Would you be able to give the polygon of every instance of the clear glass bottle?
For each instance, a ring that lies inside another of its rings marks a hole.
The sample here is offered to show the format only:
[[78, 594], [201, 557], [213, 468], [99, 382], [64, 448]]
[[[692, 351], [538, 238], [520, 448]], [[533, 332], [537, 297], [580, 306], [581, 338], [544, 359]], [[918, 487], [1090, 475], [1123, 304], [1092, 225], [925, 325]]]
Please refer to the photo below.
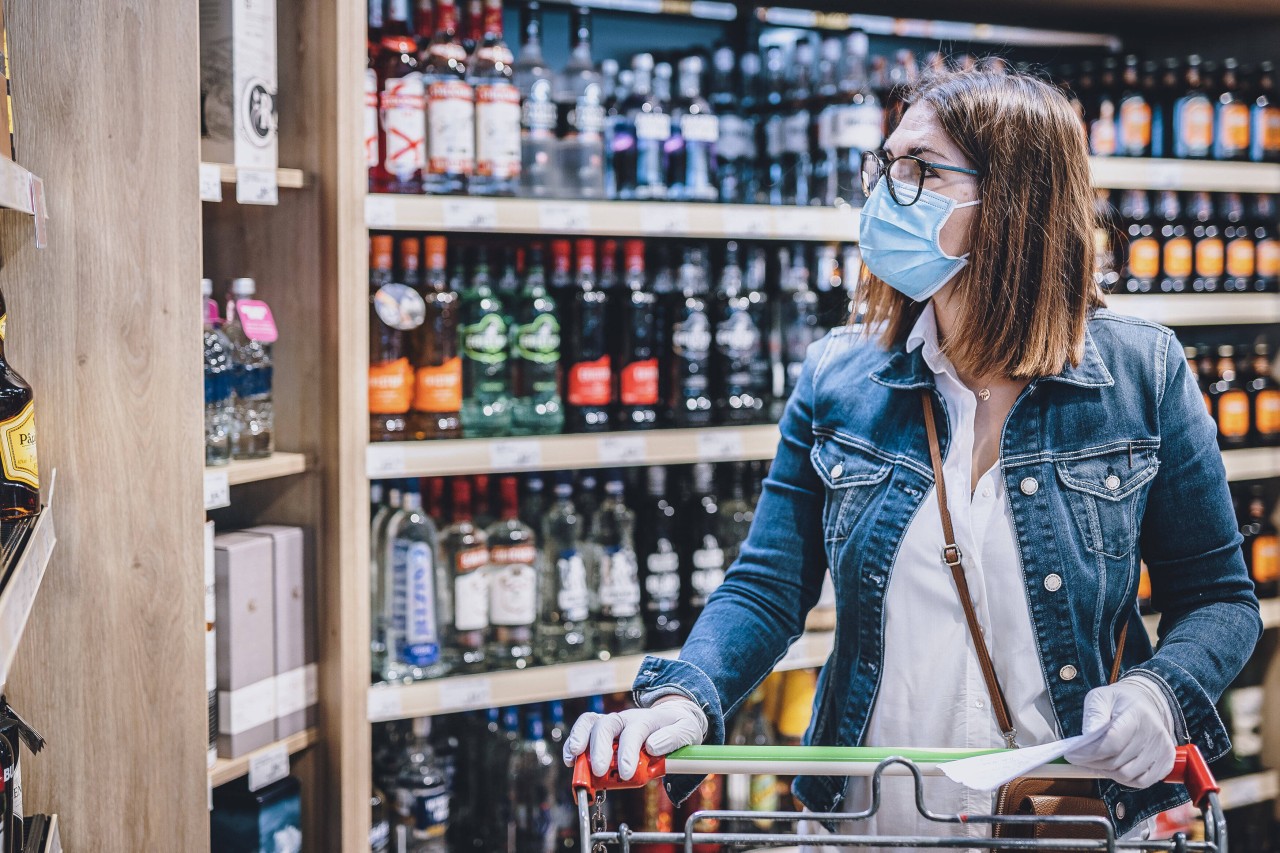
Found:
[[708, 598], [722, 583], [728, 564], [725, 559], [724, 538], [720, 530], [720, 512], [714, 484], [714, 469], [710, 463], [696, 463], [692, 470], [692, 488], [685, 498], [686, 516], [689, 521], [687, 546], [689, 575], [686, 582], [688, 592], [684, 619], [687, 632], [705, 607]]
[[538, 243], [529, 250], [529, 265], [522, 289], [515, 302], [511, 347], [512, 384], [511, 431], [514, 435], [559, 434], [564, 429], [564, 410], [560, 386], [560, 371], [562, 335], [558, 306], [548, 293], [542, 247]]
[[232, 345], [235, 380], [235, 405], [232, 432], [232, 456], [237, 459], [269, 457], [274, 449], [273, 372], [272, 344], [252, 337], [247, 333], [236, 305], [241, 301], [252, 300], [256, 292], [255, 281], [250, 278], [236, 278], [231, 283], [231, 300], [228, 304], [226, 334]]
[[745, 462], [737, 461], [729, 464], [729, 497], [719, 503], [719, 527], [724, 549], [724, 563], [727, 570], [737, 558], [743, 543], [747, 537], [754, 517], [754, 507], [748, 498], [747, 481], [749, 474], [748, 466]]
[[509, 435], [511, 428], [511, 414], [509, 354], [509, 340], [505, 309], [493, 288], [485, 252], [480, 250], [472, 271], [470, 286], [462, 295], [460, 307], [459, 340], [462, 357], [462, 397], [461, 420], [463, 433], [468, 437], [488, 437]]
[[638, 653], [644, 650], [645, 628], [640, 609], [641, 596], [638, 564], [634, 542], [635, 515], [625, 504], [625, 487], [620, 475], [614, 473], [605, 483], [605, 499], [595, 514], [592, 526], [592, 565], [590, 574], [593, 581], [600, 649], [614, 656]]
[[812, 121], [810, 102], [812, 95], [811, 72], [814, 60], [814, 46], [808, 39], [797, 42], [792, 63], [789, 70], [785, 110], [782, 127], [782, 154], [780, 162], [783, 182], [781, 204], [809, 205], [813, 163], [810, 138]]
[[540, 709], [535, 705], [526, 709], [524, 736], [516, 742], [511, 759], [508, 788], [514, 822], [514, 853], [546, 853], [557, 849], [557, 837], [554, 808], [560, 796], [561, 777], [559, 756], [552, 753], [546, 737]]
[[592, 58], [592, 32], [591, 9], [584, 7], [575, 6], [571, 12], [570, 31], [570, 52], [568, 61], [554, 79], [553, 98], [556, 104], [558, 117], [558, 128], [562, 136], [567, 136], [574, 131], [578, 118], [575, 114], [582, 106], [584, 97], [591, 91], [593, 106], [603, 109], [602, 77]]
[[678, 282], [682, 300], [676, 309], [672, 331], [673, 370], [671, 411], [675, 426], [686, 427], [704, 426], [711, 423], [713, 414], [709, 376], [710, 356], [713, 340], [711, 323], [706, 299], [708, 290], [703, 263], [704, 255], [702, 248], [686, 247], [678, 275]]
[[421, 66], [417, 54], [417, 45], [408, 32], [408, 0], [392, 0], [388, 9], [388, 20], [374, 61], [375, 95], [378, 104], [376, 161], [370, 172], [370, 191], [389, 193], [421, 193], [423, 171], [426, 165], [425, 120], [426, 98]]
[[387, 626], [388, 659], [381, 676], [387, 682], [408, 681], [438, 677], [450, 671], [450, 662], [445, 654], [444, 643], [450, 633], [451, 595], [451, 578], [446, 566], [439, 558], [437, 529], [424, 510], [417, 488], [411, 487], [403, 494], [403, 507], [388, 521], [389, 571], [380, 587], [386, 592], [385, 619]]
[[486, 532], [474, 525], [472, 508], [473, 486], [467, 477], [457, 477], [452, 482], [452, 522], [441, 534], [440, 549], [442, 560], [451, 576], [452, 598], [452, 627], [447, 654], [451, 657], [456, 669], [472, 672], [484, 670], [490, 633], [488, 576], [484, 570], [490, 561]]
[[729, 241], [726, 246], [724, 263], [714, 299], [714, 332], [711, 363], [713, 404], [717, 419], [724, 424], [744, 424], [757, 422], [766, 415], [765, 403], [768, 390], [768, 374], [760, 369], [764, 330], [758, 324], [758, 314], [753, 304], [739, 259], [739, 248], [736, 241]]
[[668, 196], [672, 199], [694, 201], [716, 201], [720, 194], [715, 182], [717, 177], [716, 152], [720, 134], [719, 121], [710, 104], [701, 94], [701, 80], [704, 64], [702, 58], [696, 55], [682, 59], [678, 66], [679, 97], [675, 100], [672, 110], [672, 135], [666, 143]]
[[205, 310], [204, 315], [203, 340], [205, 465], [210, 466], [227, 465], [231, 460], [231, 440], [234, 412], [234, 367], [231, 342], [218, 326], [217, 304], [212, 300], [213, 285], [211, 279], [202, 279], [202, 290]]
[[467, 70], [468, 81], [475, 91], [475, 170], [468, 184], [469, 193], [476, 195], [515, 195], [519, 186], [522, 161], [521, 148], [521, 107], [520, 94], [513, 82], [513, 55], [503, 39], [502, 14], [502, 0], [484, 0], [483, 37]]
[[835, 154], [835, 195], [829, 200], [831, 204], [845, 203], [859, 207], [865, 198], [861, 190], [861, 157], [865, 151], [879, 148], [883, 140], [884, 113], [880, 102], [869, 83], [867, 69], [868, 39], [866, 33], [855, 31], [848, 36], [845, 43], [844, 66], [840, 85], [840, 105], [832, 117], [832, 143]]
[[556, 169], [556, 112], [552, 95], [553, 87], [552, 76], [543, 59], [541, 3], [531, 0], [521, 8], [521, 47], [514, 65], [514, 79], [521, 98], [521, 143], [522, 153], [521, 194], [532, 197], [548, 197], [558, 194], [561, 182]]
[[436, 33], [422, 56], [422, 73], [426, 91], [427, 162], [423, 174], [423, 192], [437, 194], [461, 193], [466, 191], [468, 181], [475, 169], [475, 90], [466, 80], [467, 53], [459, 38], [456, 0], [436, 0]]
[[496, 668], [523, 668], [531, 662], [533, 651], [533, 634], [537, 619], [538, 591], [537, 549], [533, 530], [519, 518], [517, 479], [511, 475], [500, 479], [501, 516], [488, 528], [489, 564], [484, 570], [489, 583], [489, 619], [492, 629], [489, 651], [490, 663]]
[[617, 197], [622, 199], [651, 200], [667, 198], [667, 188], [665, 180], [663, 147], [671, 134], [671, 116], [664, 111], [652, 88], [654, 62], [652, 54], [642, 53], [632, 58], [633, 83], [625, 101], [621, 102], [610, 126], [612, 163], [617, 185]]
[[642, 603], [649, 646], [656, 649], [678, 649], [682, 638], [681, 603], [682, 580], [679, 523], [675, 501], [668, 494], [668, 469], [663, 466], [650, 466], [647, 470], [647, 498], [639, 531], [638, 553], [642, 576]]
[[410, 853], [448, 853], [445, 837], [449, 827], [451, 790], [447, 773], [431, 745], [432, 718], [424, 717], [413, 720], [414, 737], [396, 774], [395, 794], [396, 810], [401, 824], [397, 827], [397, 849]]
[[594, 653], [594, 639], [590, 616], [590, 603], [586, 569], [581, 546], [582, 519], [574, 505], [572, 485], [567, 480], [556, 483], [555, 501], [543, 518], [542, 533], [543, 560], [542, 565], [540, 620], [537, 632], [537, 658], [539, 663], [547, 664], [587, 659]]
[[383, 498], [383, 486], [376, 482], [371, 485], [370, 558], [370, 586], [371, 672], [380, 680], [386, 664], [389, 618], [387, 590], [383, 587], [389, 578], [389, 552], [387, 538], [387, 527], [389, 519], [401, 510], [401, 491], [395, 484], [387, 488], [385, 502]]
[[755, 124], [734, 87], [735, 56], [731, 47], [721, 47], [713, 55], [713, 82], [708, 98], [718, 121], [718, 137], [715, 150], [716, 184], [719, 189], [719, 201], [726, 203], [749, 203], [754, 201], [753, 183], [756, 155]]
[[780, 266], [783, 271], [779, 301], [779, 310], [782, 345], [780, 370], [781, 386], [775, 396], [779, 404], [786, 404], [797, 383], [809, 345], [822, 337], [818, 319], [818, 297], [810, 285], [810, 273], [806, 258], [805, 244], [795, 244], [789, 254], [789, 264], [784, 257]]

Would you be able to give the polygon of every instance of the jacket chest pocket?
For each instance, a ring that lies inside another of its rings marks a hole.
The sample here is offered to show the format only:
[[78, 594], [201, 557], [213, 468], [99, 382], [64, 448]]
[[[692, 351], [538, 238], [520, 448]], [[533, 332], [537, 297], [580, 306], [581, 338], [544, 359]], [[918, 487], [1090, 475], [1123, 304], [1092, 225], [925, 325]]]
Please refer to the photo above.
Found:
[[1109, 447], [1101, 452], [1078, 454], [1055, 462], [1057, 476], [1064, 487], [1064, 496], [1079, 526], [1089, 550], [1107, 557], [1123, 560], [1131, 553], [1137, 538], [1139, 522], [1138, 509], [1145, 494], [1145, 488], [1155, 476], [1158, 468], [1157, 443], [1148, 441]]
[[826, 543], [839, 542], [847, 538], [870, 501], [878, 485], [888, 477], [892, 468], [892, 463], [854, 444], [842, 441], [828, 435], [815, 435], [815, 442], [810, 454], [812, 464], [825, 486], [823, 529]]

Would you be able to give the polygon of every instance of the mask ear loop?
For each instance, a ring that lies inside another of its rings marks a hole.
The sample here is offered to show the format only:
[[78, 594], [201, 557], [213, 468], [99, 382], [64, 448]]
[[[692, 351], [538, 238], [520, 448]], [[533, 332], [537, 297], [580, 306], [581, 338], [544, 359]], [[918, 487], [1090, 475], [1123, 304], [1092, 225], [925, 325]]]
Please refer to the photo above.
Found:
[[[949, 219], [951, 214], [958, 209], [977, 206], [981, 204], [981, 199], [976, 199], [972, 201], [961, 203], [954, 203], [947, 215], [938, 226], [938, 235]], [[953, 260], [967, 261], [970, 255], [969, 251], [959, 256], [953, 256], [947, 255], [943, 252], [944, 257]], [[939, 248], [941, 248], [939, 241]]]

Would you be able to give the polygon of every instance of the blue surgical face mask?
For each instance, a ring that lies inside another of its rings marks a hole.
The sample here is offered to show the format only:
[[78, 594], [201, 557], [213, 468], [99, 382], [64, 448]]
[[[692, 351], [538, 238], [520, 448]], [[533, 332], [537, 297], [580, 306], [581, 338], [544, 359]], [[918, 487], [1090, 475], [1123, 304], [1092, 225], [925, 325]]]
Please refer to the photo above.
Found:
[[[878, 182], [861, 210], [859, 246], [863, 263], [871, 273], [914, 301], [923, 301], [933, 295], [967, 264], [968, 255], [950, 256], [941, 247], [939, 237], [942, 229], [954, 209], [979, 205], [979, 200], [963, 203], [936, 192], [924, 189], [915, 204], [908, 206], [899, 205], [888, 192], [888, 177], [884, 177]], [[917, 186], [896, 181], [896, 190], [906, 198], [915, 192]]]

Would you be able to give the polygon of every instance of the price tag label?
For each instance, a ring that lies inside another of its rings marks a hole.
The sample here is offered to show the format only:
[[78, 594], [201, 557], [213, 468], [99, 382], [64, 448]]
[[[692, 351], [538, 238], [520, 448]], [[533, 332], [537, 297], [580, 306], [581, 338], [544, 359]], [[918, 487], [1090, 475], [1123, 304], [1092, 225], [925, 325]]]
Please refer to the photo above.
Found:
[[400, 692], [397, 688], [381, 687], [373, 687], [369, 689], [368, 700], [368, 716], [370, 721], [374, 722], [399, 718], [402, 713], [402, 704]]
[[490, 679], [486, 677], [466, 677], [455, 679], [447, 679], [440, 682], [439, 688], [439, 703], [442, 710], [456, 710], [485, 708], [490, 706], [492, 692]]
[[1183, 171], [1181, 164], [1162, 162], [1156, 162], [1149, 169], [1150, 181], [1150, 186], [1155, 189], [1178, 189], [1182, 183]]
[[406, 466], [406, 450], [391, 443], [370, 445], [367, 450], [367, 475], [372, 478], [378, 478], [398, 476], [404, 473]]
[[[816, 210], [799, 207], [779, 208], [775, 213], [775, 228], [774, 235], [778, 237], [800, 239], [814, 239], [830, 230], [827, 226], [831, 224], [824, 214], [830, 215], [832, 210]], [[856, 226], [849, 229], [843, 239], [854, 240], [858, 237]]]
[[492, 201], [468, 199], [448, 199], [443, 204], [443, 219], [446, 229], [473, 230], [492, 230], [498, 226], [498, 214], [496, 204]]
[[204, 506], [206, 510], [222, 508], [230, 505], [230, 487], [227, 472], [223, 470], [205, 471], [204, 482]]
[[290, 768], [289, 754], [284, 744], [280, 744], [256, 754], [250, 758], [248, 772], [248, 787], [250, 791], [257, 791], [288, 776]]
[[221, 178], [221, 169], [218, 164], [206, 163], [201, 163], [199, 169], [199, 179], [200, 197], [202, 201], [213, 202], [221, 202], [223, 198]]
[[542, 465], [541, 443], [535, 439], [515, 440], [494, 441], [490, 446], [490, 466], [502, 472], [531, 469]]
[[737, 8], [734, 4], [722, 2], [715, 2], [715, 0], [694, 0], [689, 4], [690, 13], [693, 17], [706, 20], [729, 21], [735, 20], [737, 16]]
[[237, 184], [236, 188], [237, 202], [244, 204], [266, 205], [273, 206], [278, 204], [278, 194], [277, 175], [275, 169], [251, 169], [239, 168], [237, 172]]
[[697, 436], [697, 455], [700, 461], [713, 461], [736, 460], [742, 457], [744, 450], [743, 434], [737, 430], [721, 430], [713, 429], [700, 432]]
[[616, 692], [626, 686], [619, 684], [615, 674], [615, 667], [608, 663], [590, 663], [573, 666], [566, 675], [566, 684], [570, 695], [584, 696]]
[[690, 227], [690, 220], [689, 209], [683, 205], [650, 205], [644, 207], [640, 215], [640, 228], [643, 234], [660, 235], [684, 235], [689, 233]]
[[35, 233], [35, 244], [37, 249], [42, 249], [47, 246], [48, 238], [48, 225], [49, 217], [46, 204], [46, 198], [42, 179], [32, 175], [30, 183], [30, 191]]
[[749, 237], [763, 237], [770, 236], [772, 231], [772, 220], [770, 211], [766, 209], [743, 205], [726, 208], [722, 213], [725, 235], [730, 238]]
[[579, 232], [587, 230], [590, 226], [591, 217], [589, 208], [586, 204], [578, 203], [562, 203], [544, 202], [538, 204], [538, 212], [539, 224], [542, 230], [565, 232]]
[[396, 220], [394, 200], [386, 197], [375, 195], [368, 195], [365, 203], [366, 225], [371, 228], [389, 228], [396, 226]]
[[646, 444], [643, 436], [633, 435], [617, 435], [598, 438], [598, 453], [601, 464], [606, 465], [636, 465], [643, 464], [646, 460]]

